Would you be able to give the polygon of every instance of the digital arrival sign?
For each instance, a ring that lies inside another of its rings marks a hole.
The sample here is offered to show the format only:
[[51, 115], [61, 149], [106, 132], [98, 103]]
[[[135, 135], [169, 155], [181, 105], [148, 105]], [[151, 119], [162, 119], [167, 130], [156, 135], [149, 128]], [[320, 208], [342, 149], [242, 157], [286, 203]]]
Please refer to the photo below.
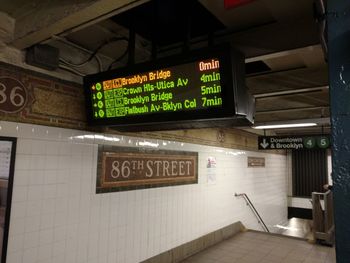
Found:
[[215, 119], [233, 118], [238, 111], [235, 96], [246, 94], [239, 89], [245, 90], [244, 81], [244, 70], [240, 70], [240, 74], [235, 73], [240, 69], [244, 69], [244, 57], [235, 55], [234, 59], [231, 50], [215, 49], [211, 52], [198, 52], [185, 56], [185, 55], [153, 61], [124, 68], [108, 71], [84, 77], [84, 86], [86, 91], [88, 119], [90, 125], [127, 126], [138, 124], [145, 125], [150, 124], [190, 122]]
[[218, 107], [222, 107], [222, 96], [220, 78], [220, 61], [216, 57], [212, 59], [194, 62], [153, 71], [145, 72], [134, 75], [105, 80], [100, 82], [92, 83], [91, 88], [93, 116], [95, 119], [112, 118], [119, 118], [131, 116], [165, 112], [172, 112], [203, 109]]

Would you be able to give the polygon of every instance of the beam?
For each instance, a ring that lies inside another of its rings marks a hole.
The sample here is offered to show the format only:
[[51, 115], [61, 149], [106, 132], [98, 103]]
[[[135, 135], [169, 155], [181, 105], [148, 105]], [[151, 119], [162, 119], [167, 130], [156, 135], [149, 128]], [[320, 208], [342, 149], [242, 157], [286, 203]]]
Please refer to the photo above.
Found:
[[[297, 51], [308, 47], [316, 47], [319, 43], [318, 29], [312, 17], [276, 23], [270, 23], [256, 26], [252, 28], [245, 29], [238, 31], [226, 30], [218, 32], [213, 35], [216, 44], [229, 42], [246, 55], [246, 62], [251, 62], [256, 61], [259, 56], [263, 56], [291, 50]], [[183, 45], [183, 43], [176, 43], [160, 49], [159, 52], [164, 56], [178, 52], [180, 52]], [[191, 47], [201, 47], [207, 45], [207, 37], [199, 37], [191, 39], [190, 43]]]
[[312, 17], [296, 20], [292, 20], [285, 22], [274, 23], [254, 29], [255, 28], [232, 35], [235, 37], [229, 38], [224, 37], [220, 40], [229, 41], [240, 50], [243, 51], [247, 58], [255, 57], [268, 54], [315, 45], [319, 43], [318, 29]]
[[329, 105], [324, 105], [322, 106], [303, 107], [295, 108], [282, 109], [270, 110], [262, 111], [258, 111], [257, 110], [256, 115], [268, 114], [277, 113], [296, 112], [300, 111], [313, 110], [329, 108]]
[[299, 69], [295, 70], [290, 70], [283, 72], [272, 72], [268, 74], [252, 76], [246, 78], [246, 83], [252, 93], [256, 94], [268, 92], [274, 92], [279, 90], [283, 91], [288, 89], [292, 90], [302, 88], [306, 88], [323, 86], [327, 86], [328, 82], [327, 65], [325, 64], [318, 67]]
[[26, 16], [22, 17], [16, 21], [16, 28], [14, 40], [10, 44], [19, 49], [24, 49], [33, 45], [49, 39], [53, 35], [67, 34], [81, 29], [98, 22], [109, 18], [143, 3], [150, 1], [148, 0], [121, 0], [117, 1], [113, 0], [96, 0], [92, 1], [87, 1], [83, 3], [77, 4], [73, 1], [63, 1], [57, 5], [57, 1], [51, 1], [33, 11], [29, 12]]
[[274, 97], [278, 97], [290, 95], [295, 94], [302, 94], [315, 92], [320, 91], [328, 90], [329, 88], [329, 86], [323, 86], [319, 87], [303, 88], [300, 89], [288, 90], [272, 92], [265, 93], [253, 94], [253, 96], [257, 99], [269, 98]]
[[0, 11], [0, 48], [6, 45], [4, 44], [11, 41], [12, 41], [14, 33], [15, 27], [15, 19], [11, 17], [7, 14], [3, 12]]
[[254, 57], [248, 58], [244, 61], [247, 63], [254, 62], [264, 60], [279, 58], [288, 56], [293, 55], [299, 55], [300, 53], [309, 52], [315, 49], [319, 49], [321, 45], [317, 44], [316, 45], [312, 45], [300, 48], [290, 49], [292, 50], [286, 50], [278, 52], [262, 55]]
[[277, 136], [290, 135], [288, 136], [297, 135], [305, 135], [310, 134], [308, 135], [323, 134], [330, 134], [331, 128], [330, 126], [316, 126], [312, 127], [309, 127], [297, 129], [288, 129], [290, 128], [284, 129], [274, 130]]
[[327, 69], [327, 64], [321, 64], [323, 65], [319, 65], [319, 67], [311, 67], [313, 68], [307, 67], [302, 67], [292, 68], [276, 71], [269, 71], [258, 74], [251, 75], [247, 75], [246, 78], [248, 80], [252, 80], [266, 77], [277, 76], [285, 74], [297, 74], [304, 73], [306, 74], [311, 71], [311, 72], [316, 70]]

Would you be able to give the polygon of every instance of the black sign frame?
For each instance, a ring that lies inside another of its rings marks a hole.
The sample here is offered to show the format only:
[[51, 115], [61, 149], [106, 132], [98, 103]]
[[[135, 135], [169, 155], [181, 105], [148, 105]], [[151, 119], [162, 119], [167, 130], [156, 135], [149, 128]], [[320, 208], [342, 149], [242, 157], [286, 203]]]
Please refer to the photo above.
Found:
[[[235, 115], [241, 113], [236, 97], [243, 95], [239, 88], [245, 89], [244, 84], [244, 56], [238, 52], [233, 50], [229, 45], [223, 45], [210, 48], [199, 50], [169, 58], [165, 58], [140, 64], [137, 64], [123, 68], [108, 71], [84, 77], [84, 87], [86, 98], [87, 120], [89, 125], [96, 126], [118, 126], [147, 125], [170, 124], [176, 122], [189, 122], [209, 120], [229, 120], [237, 116]], [[95, 83], [116, 78], [123, 77], [170, 67], [193, 62], [200, 60], [210, 59], [211, 58], [216, 58], [220, 60], [221, 89], [222, 107], [196, 110], [190, 110], [173, 112], [151, 113], [140, 115], [131, 115], [123, 117], [118, 117], [99, 119], [93, 117], [91, 86]]]

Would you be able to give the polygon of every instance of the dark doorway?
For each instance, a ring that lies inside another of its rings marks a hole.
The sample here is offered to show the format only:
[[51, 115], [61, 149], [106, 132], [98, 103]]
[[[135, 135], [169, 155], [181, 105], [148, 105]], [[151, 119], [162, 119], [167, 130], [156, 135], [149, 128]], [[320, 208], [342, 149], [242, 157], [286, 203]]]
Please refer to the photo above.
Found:
[[14, 169], [15, 161], [16, 145], [17, 139], [10, 137], [0, 137], [0, 246], [1, 262], [4, 263], [6, 262], [7, 247], [10, 220], [11, 206], [13, 183]]
[[327, 164], [327, 150], [322, 149], [318, 150], [297, 150], [292, 152], [292, 165], [293, 187], [293, 197], [306, 197], [311, 198], [311, 192], [324, 192], [323, 185], [328, 183], [327, 172], [328, 165]]

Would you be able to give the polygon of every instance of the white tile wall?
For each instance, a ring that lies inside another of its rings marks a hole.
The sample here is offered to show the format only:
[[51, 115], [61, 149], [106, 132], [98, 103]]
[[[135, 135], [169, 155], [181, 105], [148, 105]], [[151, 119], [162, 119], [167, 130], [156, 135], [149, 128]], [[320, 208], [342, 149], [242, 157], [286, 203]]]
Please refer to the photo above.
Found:
[[[147, 140], [159, 144], [160, 149], [199, 151], [199, 184], [103, 194], [95, 194], [97, 147], [99, 143], [136, 147], [139, 141], [145, 140], [131, 137], [104, 135], [109, 138], [82, 139], [80, 135], [89, 134], [81, 131], [7, 122], [0, 122], [0, 135], [18, 137], [12, 208], [8, 250], [8, 263], [128, 263], [141, 261], [237, 221], [241, 221], [249, 228], [261, 230], [260, 226], [243, 199], [234, 197], [234, 193], [246, 192], [269, 227], [285, 221], [287, 217], [286, 156], [204, 146], [185, 143], [151, 140]], [[216, 175], [217, 181], [213, 184], [208, 184], [206, 163], [209, 156], [216, 157], [217, 162]], [[266, 168], [247, 168], [247, 156], [266, 157]], [[110, 137], [121, 139], [119, 142], [111, 142]]]

